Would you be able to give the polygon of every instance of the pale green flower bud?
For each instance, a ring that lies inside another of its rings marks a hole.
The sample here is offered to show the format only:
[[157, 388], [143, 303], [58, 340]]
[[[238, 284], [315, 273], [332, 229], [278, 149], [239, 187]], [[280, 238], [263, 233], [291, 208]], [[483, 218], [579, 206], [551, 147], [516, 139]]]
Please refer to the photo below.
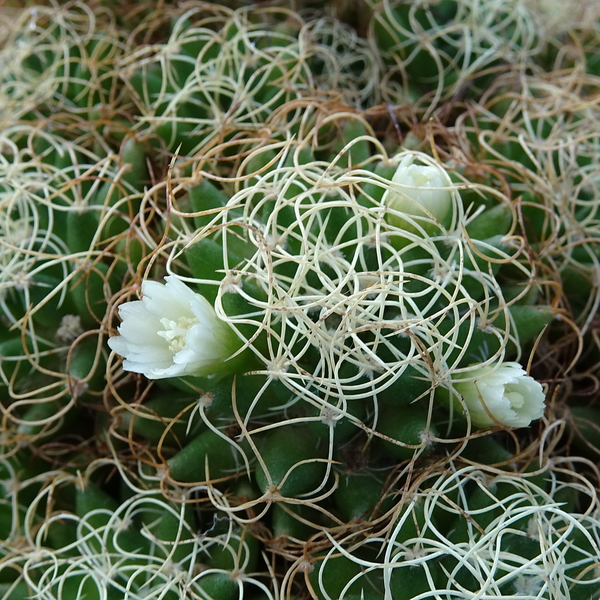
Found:
[[[513, 362], [506, 362], [498, 364], [482, 367], [471, 372], [469, 381], [454, 384], [455, 391], [461, 396], [475, 426], [482, 428], [500, 424], [510, 427], [527, 427], [532, 421], [542, 417], [545, 409], [545, 395], [541, 384], [527, 374], [520, 364]], [[455, 397], [456, 408], [464, 405]]]
[[118, 307], [122, 323], [117, 329], [120, 335], [111, 337], [107, 342], [110, 348], [124, 358], [123, 369], [143, 374], [150, 379], [159, 379], [186, 375], [205, 376], [228, 370], [227, 360], [236, 352], [240, 344], [232, 329], [224, 322], [218, 318], [212, 305], [202, 296], [192, 290], [175, 276], [165, 276], [165, 284], [146, 280], [142, 284], [142, 300], [128, 302]]
[[441, 166], [430, 164], [413, 164], [416, 154], [407, 154], [402, 159], [395, 172], [390, 189], [386, 191], [383, 197], [383, 201], [391, 210], [388, 214], [389, 223], [403, 229], [413, 229], [409, 222], [396, 213], [403, 213], [410, 216], [435, 218], [439, 222], [443, 221], [451, 209], [452, 201], [452, 183], [448, 175]]

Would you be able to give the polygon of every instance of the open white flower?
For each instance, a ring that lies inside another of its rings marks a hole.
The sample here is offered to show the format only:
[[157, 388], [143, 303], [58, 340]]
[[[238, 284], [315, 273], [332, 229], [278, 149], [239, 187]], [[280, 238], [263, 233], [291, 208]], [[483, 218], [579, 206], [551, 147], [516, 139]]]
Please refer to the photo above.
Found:
[[[395, 211], [414, 216], [422, 217], [427, 215], [426, 211], [439, 221], [443, 220], [449, 212], [452, 202], [452, 183], [448, 175], [441, 166], [433, 165], [413, 165], [415, 154], [408, 154], [402, 158], [392, 179], [392, 188], [386, 191], [383, 197], [383, 203]], [[392, 225], [407, 229], [407, 221], [390, 212], [387, 218]]]
[[187, 375], [207, 376], [227, 369], [225, 362], [239, 347], [238, 340], [229, 326], [218, 318], [211, 304], [202, 296], [192, 290], [175, 276], [165, 276], [165, 284], [153, 281], [143, 281], [142, 286], [142, 300], [128, 302], [118, 307], [122, 323], [117, 329], [120, 335], [112, 337], [108, 340], [109, 347], [124, 358], [123, 366], [125, 370], [143, 374], [150, 379], [157, 379]]
[[[497, 365], [486, 366], [471, 372], [472, 380], [455, 384], [454, 389], [462, 398], [468, 410], [473, 424], [480, 428], [501, 424], [511, 427], [527, 427], [531, 421], [542, 418], [545, 408], [545, 395], [541, 384], [527, 374], [520, 364], [513, 362], [505, 362]], [[456, 406], [463, 406], [457, 401]]]

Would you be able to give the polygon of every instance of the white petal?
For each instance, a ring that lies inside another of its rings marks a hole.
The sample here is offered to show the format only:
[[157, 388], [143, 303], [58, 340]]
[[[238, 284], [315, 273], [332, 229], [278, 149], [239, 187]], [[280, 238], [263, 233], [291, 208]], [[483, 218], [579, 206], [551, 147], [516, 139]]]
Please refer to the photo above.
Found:
[[173, 377], [178, 377], [183, 376], [189, 374], [184, 365], [171, 365], [164, 368], [156, 368], [143, 374], [149, 379], [159, 379]]
[[143, 302], [147, 310], [152, 314], [159, 318], [167, 318], [171, 320], [176, 320], [183, 316], [193, 316], [189, 306], [190, 298], [190, 294], [194, 294], [187, 286], [175, 278], [166, 284], [148, 280], [142, 283]]
[[159, 348], [128, 345], [126, 354], [120, 354], [125, 357], [138, 362], [143, 362], [152, 363], [150, 362], [172, 363], [173, 355], [168, 349], [166, 350]]
[[224, 360], [230, 356], [232, 352], [233, 333], [229, 329], [225, 330], [218, 328], [207, 329], [203, 328], [199, 325], [190, 328], [186, 337], [186, 342], [189, 348], [194, 350], [198, 357], [205, 358], [209, 357], [214, 361], [220, 361]]
[[166, 341], [158, 335], [158, 331], [163, 329], [156, 317], [149, 315], [147, 319], [143, 320], [137, 317], [133, 318], [125, 319], [117, 329], [120, 335], [126, 339], [129, 343], [147, 345], [166, 345]]
[[197, 353], [189, 347], [186, 347], [174, 355], [172, 359], [173, 364], [182, 365], [191, 364], [203, 367], [206, 361], [199, 357]]
[[124, 359], [123, 364], [123, 369], [130, 372], [144, 374], [148, 371], [149, 367], [147, 363], [139, 363], [132, 361], [128, 359]]
[[189, 301], [200, 295], [195, 292], [182, 281], [177, 277], [173, 275], [166, 275], [165, 278], [165, 286], [169, 289], [185, 298]]
[[211, 328], [215, 325], [220, 323], [213, 307], [204, 297], [199, 294], [195, 294], [195, 299], [190, 303], [190, 307], [194, 315], [198, 320], [199, 324]]
[[151, 316], [145, 304], [142, 300], [133, 301], [127, 302], [119, 306], [118, 312], [120, 317], [122, 320], [129, 319], [139, 319], [143, 320]]
[[181, 367], [174, 365], [153, 364], [137, 363], [131, 361], [125, 360], [123, 364], [123, 369], [133, 372], [140, 373], [149, 379], [160, 379], [172, 377], [182, 376], [188, 374]]
[[126, 356], [129, 351], [129, 346], [127, 342], [120, 336], [114, 336], [109, 338], [107, 342], [109, 347], [116, 353], [122, 356]]
[[154, 371], [163, 370], [171, 365], [169, 363], [155, 362], [139, 362], [135, 360], [125, 359], [123, 363], [123, 367], [125, 370], [146, 375], [148, 373]]

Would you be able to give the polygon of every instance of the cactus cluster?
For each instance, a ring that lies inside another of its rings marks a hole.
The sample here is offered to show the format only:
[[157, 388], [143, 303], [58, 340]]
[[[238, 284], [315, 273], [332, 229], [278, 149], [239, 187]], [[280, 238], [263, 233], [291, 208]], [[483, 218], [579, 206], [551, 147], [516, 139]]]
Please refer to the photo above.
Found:
[[599, 9], [593, 0], [370, 0], [350, 9], [342, 1], [323, 6], [274, 2], [238, 6], [192, 0], [175, 6], [76, 1], [7, 9], [0, 33], [0, 402], [0, 600], [148, 600], [305, 600], [447, 600], [451, 598], [518, 598], [530, 600], [600, 599], [600, 407], [596, 404], [600, 367], [600, 212]]

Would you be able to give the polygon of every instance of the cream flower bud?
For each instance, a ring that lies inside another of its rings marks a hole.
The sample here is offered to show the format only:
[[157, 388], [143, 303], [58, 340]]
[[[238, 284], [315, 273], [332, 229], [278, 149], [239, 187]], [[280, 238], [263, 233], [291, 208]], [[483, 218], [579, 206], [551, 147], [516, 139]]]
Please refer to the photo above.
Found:
[[120, 335], [111, 337], [107, 342], [110, 348], [124, 358], [123, 366], [125, 370], [144, 374], [149, 380], [188, 375], [206, 376], [227, 370], [228, 366], [225, 362], [239, 347], [239, 343], [232, 329], [217, 317], [213, 307], [204, 297], [193, 291], [175, 276], [165, 276], [165, 284], [146, 280], [142, 284], [142, 300], [128, 302], [118, 307], [122, 322], [117, 329]]
[[[515, 362], [505, 362], [497, 365], [485, 366], [470, 373], [472, 380], [454, 384], [454, 389], [462, 398], [468, 410], [473, 424], [481, 428], [500, 424], [510, 427], [527, 427], [531, 421], [542, 418], [545, 408], [545, 395], [541, 384], [531, 377], [527, 375], [521, 365]], [[460, 402], [456, 400], [456, 407], [463, 406]]]
[[[452, 203], [452, 183], [448, 175], [441, 166], [433, 165], [413, 165], [415, 154], [407, 154], [401, 161], [393, 175], [391, 188], [385, 192], [382, 202], [394, 211], [417, 217], [425, 217], [429, 214], [439, 221], [443, 220], [450, 210]], [[404, 229], [411, 228], [407, 220], [392, 212], [388, 212], [388, 220], [391, 224]]]

